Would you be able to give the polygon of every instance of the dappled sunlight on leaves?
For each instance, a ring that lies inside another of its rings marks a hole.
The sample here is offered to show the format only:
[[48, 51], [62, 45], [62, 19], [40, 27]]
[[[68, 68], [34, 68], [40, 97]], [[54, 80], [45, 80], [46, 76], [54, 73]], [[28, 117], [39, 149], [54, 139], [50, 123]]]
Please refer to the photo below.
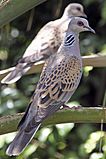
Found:
[[94, 70], [93, 69], [93, 67], [91, 66], [87, 66], [85, 67], [84, 68], [84, 76], [88, 76], [90, 71]]
[[89, 138], [84, 145], [85, 151], [88, 153], [92, 152], [95, 148], [96, 148], [97, 144], [100, 140], [101, 139], [104, 137], [105, 133], [101, 131], [96, 131], [98, 132], [94, 132], [90, 134]]
[[38, 138], [38, 139], [43, 142], [46, 141], [48, 136], [52, 131], [50, 128], [42, 128], [41, 132], [40, 130], [40, 134]]
[[94, 152], [96, 153], [92, 153], [89, 159], [106, 159], [103, 157], [103, 153], [98, 153]]
[[58, 130], [59, 134], [59, 135], [63, 137], [67, 135], [74, 126], [74, 123], [68, 123], [64, 124], [57, 124], [56, 126]]

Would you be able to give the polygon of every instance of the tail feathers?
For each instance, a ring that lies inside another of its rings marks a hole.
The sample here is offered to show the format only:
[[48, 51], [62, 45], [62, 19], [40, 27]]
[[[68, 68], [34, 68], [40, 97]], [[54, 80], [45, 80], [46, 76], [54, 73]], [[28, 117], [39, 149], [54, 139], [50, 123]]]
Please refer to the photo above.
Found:
[[35, 127], [32, 127], [34, 128], [30, 131], [26, 131], [25, 133], [25, 129], [21, 130], [21, 128], [11, 144], [9, 146], [6, 152], [7, 155], [12, 156], [18, 156], [26, 147], [32, 139], [37, 131], [41, 124], [42, 123], [38, 123], [38, 125], [37, 123]]
[[1, 83], [11, 84], [16, 82], [17, 81], [30, 69], [31, 65], [30, 63], [30, 67], [27, 63], [19, 63], [12, 72], [10, 72], [7, 76], [2, 79]]

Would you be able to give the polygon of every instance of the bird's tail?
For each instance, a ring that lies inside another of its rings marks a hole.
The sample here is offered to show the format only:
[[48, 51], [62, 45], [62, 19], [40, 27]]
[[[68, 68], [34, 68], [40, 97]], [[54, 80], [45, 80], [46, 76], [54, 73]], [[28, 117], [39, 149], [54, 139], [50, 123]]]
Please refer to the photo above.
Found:
[[31, 68], [32, 64], [30, 62], [30, 65], [26, 63], [18, 63], [13, 71], [10, 72], [7, 76], [2, 79], [1, 83], [11, 84], [17, 81]]
[[30, 112], [31, 110], [29, 109], [33, 109], [31, 107], [32, 101], [27, 108], [25, 113], [20, 122], [18, 126], [19, 131], [18, 132], [16, 136], [12, 142], [9, 146], [6, 152], [7, 155], [12, 156], [16, 156], [20, 154], [26, 147], [32, 139], [37, 131], [41, 124], [41, 121], [38, 122], [37, 123], [35, 118], [37, 111], [38, 110], [34, 109], [31, 114]]
[[30, 55], [32, 56], [28, 56], [24, 57], [18, 61], [18, 63], [13, 71], [10, 72], [7, 76], [2, 79], [1, 83], [11, 84], [17, 81], [31, 68], [33, 64], [42, 60], [44, 60], [48, 58], [48, 55], [46, 55], [44, 56], [43, 54], [39, 56], [39, 53], [35, 52], [37, 53]]
[[12, 142], [9, 146], [6, 152], [7, 155], [12, 156], [18, 156], [26, 147], [33, 137], [37, 131], [41, 124], [39, 123], [37, 123], [36, 126], [35, 126], [31, 129], [27, 127], [26, 129], [21, 129], [23, 130], [20, 129], [18, 133]]

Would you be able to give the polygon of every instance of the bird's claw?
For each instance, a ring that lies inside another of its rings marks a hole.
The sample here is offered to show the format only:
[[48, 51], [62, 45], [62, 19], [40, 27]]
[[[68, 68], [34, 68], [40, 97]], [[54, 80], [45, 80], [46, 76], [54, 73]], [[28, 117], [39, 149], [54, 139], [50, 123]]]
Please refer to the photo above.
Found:
[[62, 109], [67, 110], [76, 110], [81, 109], [81, 108], [80, 104], [79, 106], [75, 106], [69, 107], [68, 105], [64, 104], [62, 108]]

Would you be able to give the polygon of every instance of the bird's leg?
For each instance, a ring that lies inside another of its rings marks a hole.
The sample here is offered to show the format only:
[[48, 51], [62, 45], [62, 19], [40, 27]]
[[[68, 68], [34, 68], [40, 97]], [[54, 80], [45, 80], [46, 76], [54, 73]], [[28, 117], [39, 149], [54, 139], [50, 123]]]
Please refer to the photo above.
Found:
[[72, 109], [75, 110], [83, 108], [79, 105], [80, 106], [75, 106], [69, 107], [68, 105], [64, 104], [63, 105], [61, 108], [61, 109], [68, 110]]

